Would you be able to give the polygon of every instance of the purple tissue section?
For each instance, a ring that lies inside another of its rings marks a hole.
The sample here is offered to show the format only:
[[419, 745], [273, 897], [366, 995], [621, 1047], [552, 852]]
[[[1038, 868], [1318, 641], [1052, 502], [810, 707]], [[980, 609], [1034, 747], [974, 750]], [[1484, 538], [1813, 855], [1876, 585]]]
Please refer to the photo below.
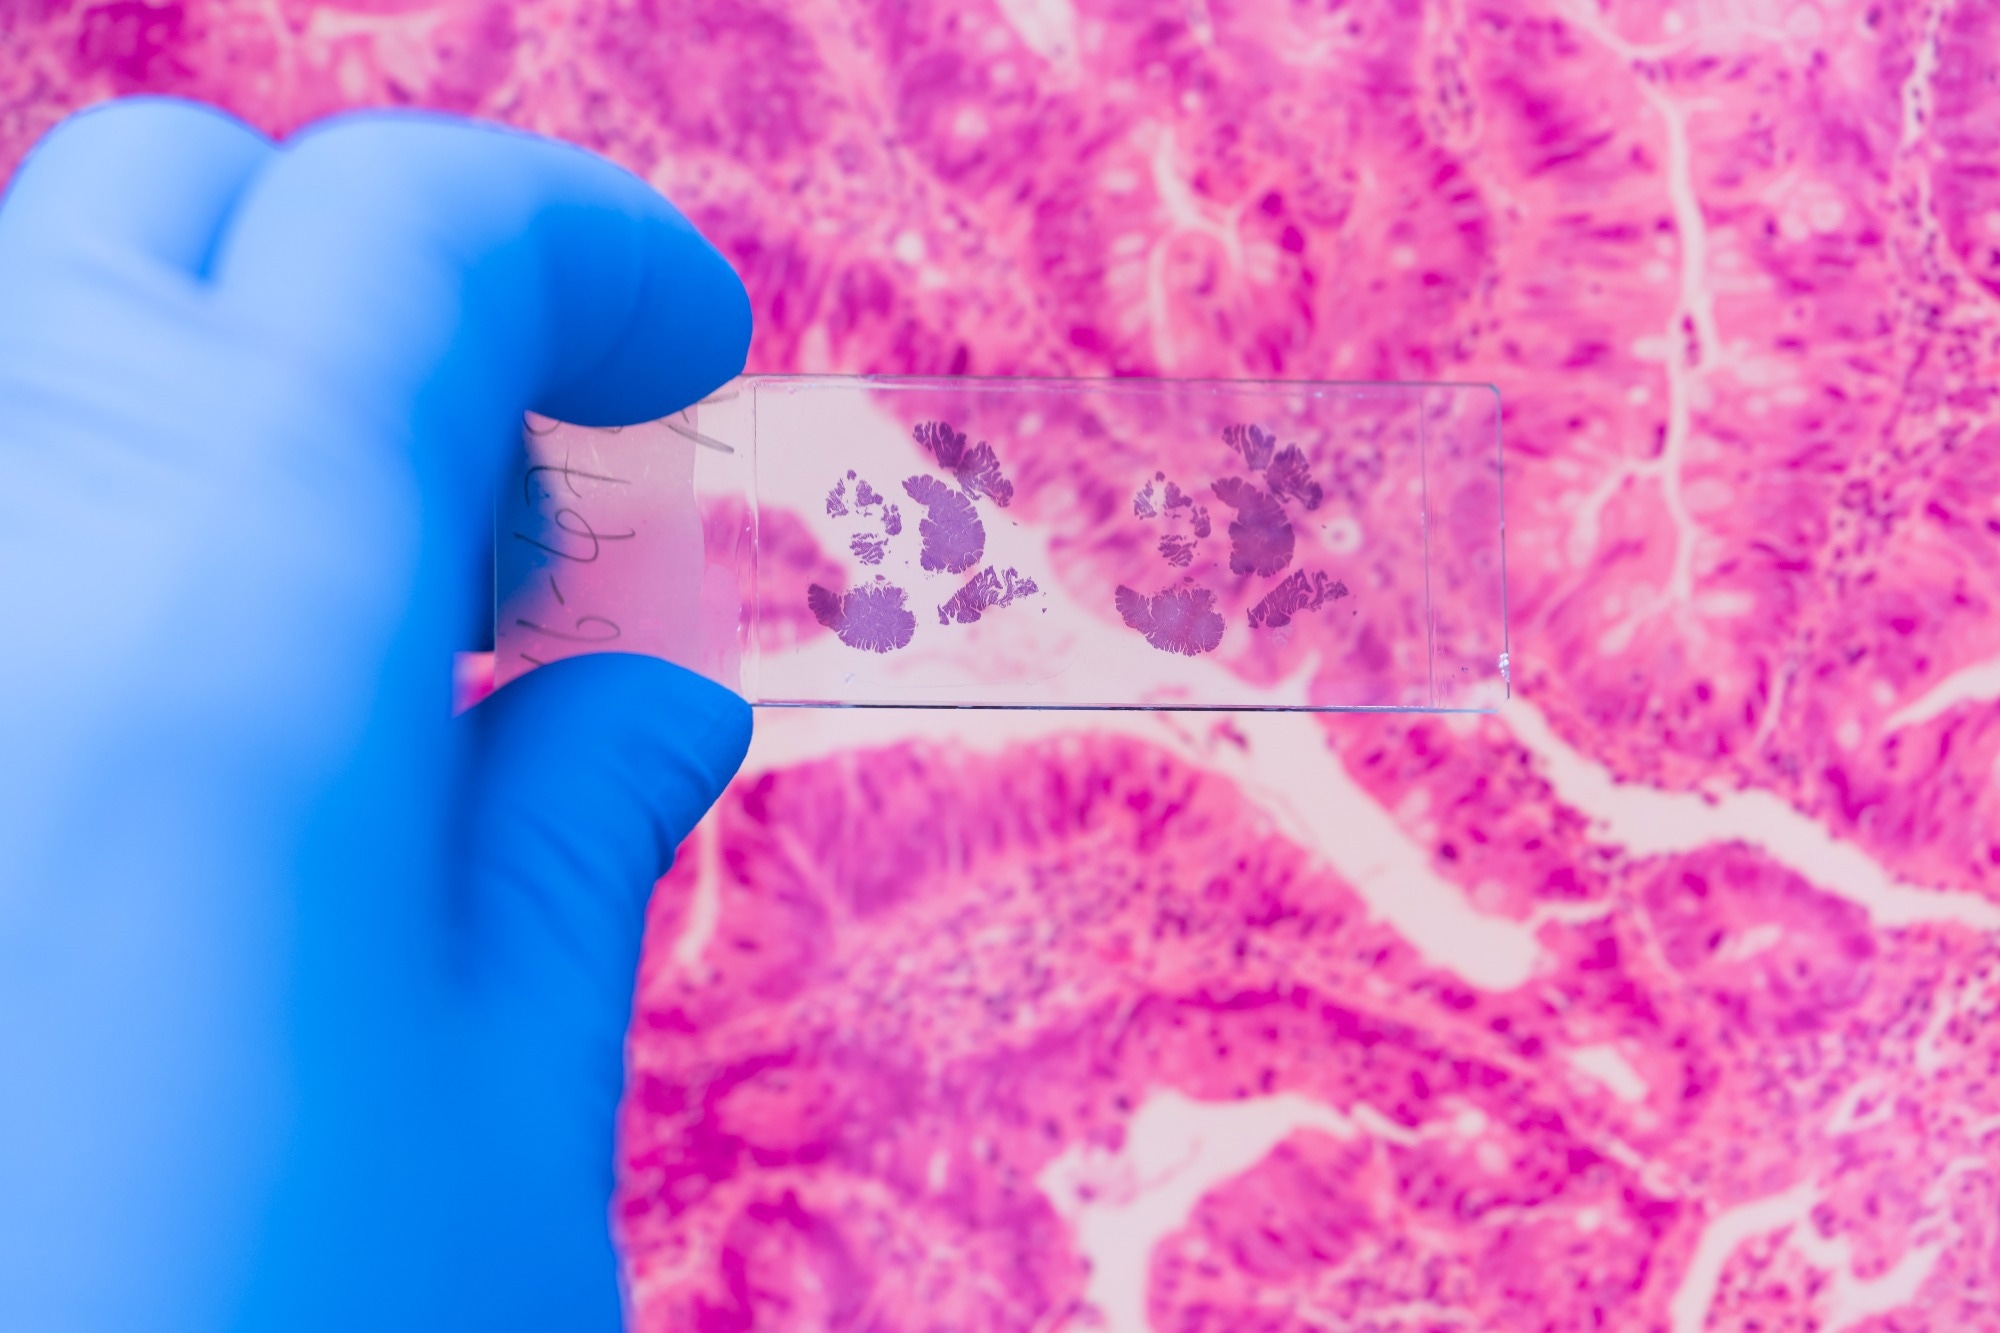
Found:
[[1347, 596], [1349, 591], [1344, 582], [1331, 578], [1323, 572], [1315, 570], [1309, 578], [1305, 570], [1295, 571], [1269, 593], [1250, 610], [1248, 618], [1251, 627], [1278, 628], [1289, 624], [1294, 615], [1317, 609], [1329, 602]]
[[[864, 566], [873, 567], [881, 564], [887, 556], [892, 539], [900, 535], [903, 527], [899, 507], [887, 503], [868, 481], [850, 470], [844, 479], [838, 481], [828, 497], [827, 513], [830, 518], [844, 518], [852, 514], [856, 519], [879, 522], [882, 530], [854, 532], [848, 539], [849, 552]], [[850, 502], [846, 488], [851, 481], [854, 485]]]
[[[1309, 512], [1324, 502], [1324, 489], [1312, 477], [1303, 451], [1295, 443], [1279, 447], [1274, 436], [1253, 423], [1224, 427], [1221, 439], [1241, 460], [1268, 477], [1273, 488], [1269, 492], [1240, 477], [1225, 477], [1211, 483], [1211, 492], [1237, 512], [1230, 526], [1230, 572], [1242, 580], [1281, 574], [1295, 558], [1298, 536], [1282, 507], [1285, 502], [1299, 503]], [[1120, 584], [1113, 599], [1122, 620], [1160, 651], [1191, 654], [1212, 649], [1220, 637], [1208, 635], [1206, 613], [1221, 617], [1214, 592], [1192, 578], [1171, 596], [1143, 597]], [[1160, 520], [1171, 529], [1156, 540], [1157, 555], [1170, 570], [1189, 570], [1201, 554], [1201, 542], [1212, 534], [1206, 510], [1163, 472], [1157, 472], [1135, 493], [1131, 512], [1140, 521]], [[1268, 590], [1246, 614], [1250, 628], [1275, 628], [1288, 624], [1294, 615], [1347, 592], [1324, 573], [1296, 573]], [[1197, 589], [1205, 599], [1200, 633], [1187, 634], [1179, 623]]]
[[915, 630], [915, 615], [905, 608], [906, 591], [885, 583], [868, 584], [840, 595], [817, 583], [808, 588], [808, 604], [815, 618], [849, 647], [882, 654], [907, 646]]
[[1237, 512], [1227, 529], [1231, 542], [1230, 567], [1234, 573], [1267, 576], [1279, 573], [1291, 563], [1295, 547], [1295, 534], [1278, 501], [1266, 491], [1240, 478], [1226, 477], [1212, 484], [1214, 495]]
[[1255, 424], [1229, 426], [1224, 429], [1223, 436], [1225, 442], [1242, 457], [1246, 466], [1253, 471], [1264, 471], [1271, 461], [1276, 438]]
[[947, 422], [919, 423], [913, 430], [914, 438], [933, 454], [939, 466], [952, 473], [961, 488], [972, 498], [988, 497], [1000, 508], [1008, 507], [1014, 495], [1014, 486], [1001, 473], [998, 460], [992, 448], [984, 441], [968, 446], [966, 433], [957, 431]]
[[[1134, 496], [1132, 509], [1135, 517], [1144, 520], [1152, 520], [1163, 516], [1170, 522], [1185, 523], [1193, 540], [1205, 538], [1211, 534], [1211, 523], [1206, 509], [1162, 473], [1146, 482]], [[1164, 482], [1164, 489], [1156, 498], [1155, 485]]]
[[[1013, 485], [1002, 476], [996, 452], [984, 441], [968, 447], [966, 435], [944, 422], [924, 422], [914, 427], [913, 435], [958, 482], [957, 490], [933, 476], [917, 475], [904, 480], [903, 489], [925, 512], [918, 526], [920, 567], [929, 574], [958, 574], [977, 564], [984, 552], [986, 533], [974, 502], [985, 497], [1003, 508], [1013, 499]], [[834, 629], [845, 644], [866, 651], [884, 653], [908, 646], [914, 634], [914, 618], [904, 607], [908, 593], [877, 575], [875, 584], [843, 595], [816, 581], [807, 590], [808, 607], [821, 625]], [[828, 517], [847, 517], [847, 483], [853, 482], [852, 511], [861, 518], [879, 520], [882, 530], [849, 534], [848, 550], [863, 567], [881, 566], [903, 528], [900, 511], [852, 469], [828, 494]], [[977, 624], [985, 614], [1041, 591], [1033, 579], [1010, 567], [1004, 570], [988, 567], [960, 586], [937, 609], [940, 626]]]
[[[903, 490], [925, 511], [918, 528], [920, 568], [931, 574], [957, 574], [977, 564], [984, 551], [986, 533], [973, 502], [985, 497], [1004, 507], [1013, 497], [1013, 486], [1000, 474], [998, 457], [984, 441], [968, 448], [965, 435], [942, 422], [917, 425], [914, 436], [960, 484], [956, 490], [933, 476], [917, 475], [904, 480]], [[915, 632], [914, 616], [904, 608], [908, 593], [878, 575], [874, 583], [843, 595], [816, 581], [807, 588], [807, 603], [815, 619], [851, 647], [881, 654], [908, 646]], [[849, 551], [862, 566], [879, 566], [887, 559], [893, 540], [904, 530], [899, 509], [851, 470], [827, 496], [828, 517], [847, 517], [847, 483], [853, 482], [852, 511], [863, 520], [878, 519], [883, 530], [852, 533], [848, 538]], [[1041, 591], [1035, 581], [1014, 568], [981, 570], [936, 608], [942, 626], [977, 624], [986, 613]]]
[[1267, 483], [1274, 495], [1280, 498], [1297, 500], [1306, 511], [1317, 510], [1324, 498], [1323, 487], [1309, 475], [1307, 460], [1297, 444], [1287, 444], [1273, 458], [1265, 474]]
[[1295, 444], [1288, 443], [1280, 448], [1274, 435], [1252, 423], [1232, 425], [1223, 429], [1223, 441], [1239, 455], [1250, 470], [1263, 474], [1274, 496], [1298, 500], [1307, 511], [1316, 510], [1325, 498], [1323, 488], [1310, 477], [1305, 453]]
[[925, 570], [958, 573], [975, 566], [984, 552], [985, 530], [969, 498], [933, 477], [918, 474], [905, 480], [902, 486], [910, 498], [925, 509], [925, 516], [918, 525], [921, 542], [921, 565]]
[[1136, 517], [1143, 519], [1151, 519], [1157, 517], [1158, 513], [1154, 498], [1154, 480], [1149, 479], [1135, 496], [1133, 503], [1133, 512]]
[[1191, 657], [1214, 650], [1220, 643], [1224, 629], [1224, 618], [1215, 608], [1215, 594], [1204, 588], [1188, 586], [1171, 588], [1149, 597], [1121, 584], [1115, 591], [1115, 605], [1125, 625], [1142, 634], [1155, 649]]
[[977, 622], [986, 611], [1005, 607], [1020, 597], [1031, 596], [1040, 591], [1033, 579], [1020, 575], [1013, 567], [1000, 572], [990, 566], [983, 569], [938, 609], [940, 624], [969, 624]]

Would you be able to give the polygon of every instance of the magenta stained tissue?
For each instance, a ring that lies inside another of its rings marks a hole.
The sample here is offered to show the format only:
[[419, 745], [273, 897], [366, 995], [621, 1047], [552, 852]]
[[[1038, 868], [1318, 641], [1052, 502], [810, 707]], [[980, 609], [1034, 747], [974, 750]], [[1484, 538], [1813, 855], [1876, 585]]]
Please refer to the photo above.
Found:
[[979, 380], [750, 376], [669, 420], [617, 432], [532, 424], [499, 515], [498, 680], [572, 653], [610, 649], [653, 653], [699, 670], [764, 705], [1484, 711], [1507, 694], [1498, 399], [1486, 386], [1172, 381]]
[[915, 628], [915, 616], [905, 608], [905, 591], [878, 581], [837, 595], [817, 583], [809, 586], [807, 601], [817, 623], [833, 631], [844, 645], [864, 651], [884, 653], [908, 646]]
[[986, 532], [970, 498], [933, 477], [915, 476], [903, 481], [903, 489], [924, 512], [918, 529], [922, 539], [921, 565], [925, 570], [961, 573], [972, 567], [984, 553]]

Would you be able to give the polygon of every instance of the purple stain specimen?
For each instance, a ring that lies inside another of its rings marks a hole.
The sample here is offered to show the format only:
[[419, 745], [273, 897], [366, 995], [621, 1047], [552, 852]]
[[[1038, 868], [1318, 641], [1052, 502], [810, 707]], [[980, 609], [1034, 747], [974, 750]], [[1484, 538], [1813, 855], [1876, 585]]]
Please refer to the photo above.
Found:
[[967, 437], [964, 433], [955, 431], [948, 421], [919, 422], [913, 429], [913, 438], [921, 444], [936, 458], [940, 465], [948, 469], [955, 468], [965, 448]]
[[991, 499], [998, 507], [1007, 508], [1014, 494], [1014, 485], [1001, 474], [996, 455], [986, 443], [981, 442], [968, 451], [960, 467], [955, 470], [960, 484], [968, 493], [976, 497], [983, 495]]
[[1037, 594], [1039, 589], [1032, 579], [1022, 576], [1012, 567], [1000, 572], [990, 566], [982, 570], [957, 591], [951, 599], [938, 608], [940, 624], [948, 625], [954, 623], [968, 624], [977, 622], [985, 611], [1005, 607], [1018, 598]]
[[1217, 648], [1224, 630], [1223, 616], [1215, 609], [1215, 595], [1207, 589], [1192, 585], [1170, 588], [1149, 597], [1121, 584], [1115, 591], [1115, 604], [1126, 626], [1140, 632], [1154, 649], [1193, 657]]
[[886, 507], [882, 520], [885, 532], [890, 537], [899, 536], [903, 529], [899, 507], [891, 503]]
[[1276, 455], [1266, 472], [1266, 480], [1273, 494], [1281, 498], [1288, 496], [1298, 499], [1308, 512], [1317, 509], [1325, 496], [1322, 487], [1310, 477], [1305, 456], [1296, 444], [1287, 444]]
[[1160, 555], [1174, 568], [1186, 568], [1191, 564], [1195, 547], [1194, 539], [1178, 535], [1170, 534], [1161, 538], [1158, 547]]
[[984, 551], [985, 530], [969, 498], [932, 477], [920, 475], [905, 479], [902, 487], [912, 499], [925, 508], [927, 516], [920, 521], [919, 530], [922, 541], [920, 563], [925, 570], [961, 573], [978, 563]]
[[870, 566], [879, 565], [884, 558], [887, 548], [886, 538], [865, 533], [856, 535], [850, 540], [850, 549], [862, 564]]
[[1231, 425], [1223, 430], [1223, 440], [1244, 458], [1246, 466], [1255, 471], [1262, 471], [1270, 464], [1276, 439], [1255, 425]]
[[1001, 474], [996, 454], [984, 441], [968, 447], [966, 435], [953, 429], [949, 422], [920, 422], [914, 429], [914, 438], [931, 452], [941, 467], [952, 473], [960, 488], [975, 499], [984, 496], [1003, 509], [1009, 505], [1014, 493], [1013, 485]]
[[1237, 574], [1275, 575], [1288, 566], [1294, 554], [1295, 540], [1293, 529], [1276, 499], [1260, 488], [1239, 478], [1229, 477], [1213, 483], [1214, 494], [1237, 512], [1228, 529], [1231, 540], [1230, 568]]
[[846, 481], [842, 479], [828, 495], [826, 501], [826, 512], [831, 517], [842, 517], [847, 515], [849, 511], [845, 503]]
[[864, 480], [858, 480], [854, 494], [854, 502], [857, 508], [866, 509], [879, 503], [882, 497]]
[[1153, 483], [1150, 479], [1135, 497], [1133, 507], [1135, 516], [1142, 519], [1151, 519], [1157, 516], [1158, 511], [1153, 502]]
[[884, 654], [909, 645], [916, 625], [914, 614], [905, 608], [905, 590], [880, 581], [839, 595], [814, 582], [808, 589], [808, 604], [816, 620], [849, 647]]
[[[1207, 511], [1175, 483], [1166, 479], [1165, 473], [1157, 473], [1154, 480], [1164, 484], [1164, 490], [1156, 510], [1153, 503], [1152, 482], [1148, 484], [1135, 502], [1135, 511], [1141, 518], [1149, 518], [1160, 512], [1170, 519], [1184, 517], [1191, 521], [1194, 537], [1207, 538], [1211, 530]], [[1180, 515], [1175, 511], [1188, 511]]]
[[1288, 624], [1295, 614], [1318, 609], [1326, 603], [1347, 596], [1349, 591], [1344, 582], [1331, 578], [1322, 571], [1314, 571], [1309, 580], [1306, 571], [1300, 570], [1293, 573], [1269, 592], [1249, 613], [1249, 623], [1252, 628], [1278, 628]]

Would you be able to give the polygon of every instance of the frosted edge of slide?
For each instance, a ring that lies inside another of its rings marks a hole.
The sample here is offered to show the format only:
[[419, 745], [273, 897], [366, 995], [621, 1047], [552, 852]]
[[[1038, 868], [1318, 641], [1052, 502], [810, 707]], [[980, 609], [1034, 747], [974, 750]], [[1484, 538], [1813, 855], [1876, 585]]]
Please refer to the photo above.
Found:
[[954, 379], [747, 375], [675, 418], [619, 430], [593, 430], [531, 419], [496, 508], [496, 681], [564, 656], [609, 649], [650, 653], [695, 669], [764, 706], [1490, 712], [1508, 695], [1499, 396], [1491, 385], [1157, 380]]

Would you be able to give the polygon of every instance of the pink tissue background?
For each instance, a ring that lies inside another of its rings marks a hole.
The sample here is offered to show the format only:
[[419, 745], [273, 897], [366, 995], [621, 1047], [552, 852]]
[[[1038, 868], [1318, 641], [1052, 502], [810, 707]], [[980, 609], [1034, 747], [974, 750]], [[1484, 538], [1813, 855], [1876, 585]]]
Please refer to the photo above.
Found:
[[1963, 1330], [2000, 1328], [2000, 9], [1985, 0], [1522, 0], [912, 0], [233, 3], [34, 0], [0, 7], [0, 164], [69, 109], [121, 91], [170, 89], [218, 101], [276, 132], [348, 105], [419, 104], [494, 117], [596, 147], [656, 181], [739, 266], [758, 312], [753, 369], [1491, 379], [1507, 402], [1515, 702], [1486, 720], [766, 714], [748, 770], [662, 883], [640, 990], [617, 1214], [638, 1328], [714, 1330]]

